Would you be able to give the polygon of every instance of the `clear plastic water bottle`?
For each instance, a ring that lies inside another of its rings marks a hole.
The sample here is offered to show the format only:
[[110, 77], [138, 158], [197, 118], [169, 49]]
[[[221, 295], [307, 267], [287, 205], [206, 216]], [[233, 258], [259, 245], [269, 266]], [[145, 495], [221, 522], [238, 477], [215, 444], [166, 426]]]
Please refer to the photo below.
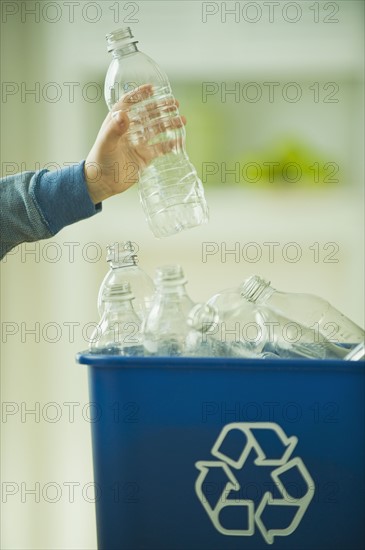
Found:
[[[329, 342], [321, 335], [316, 334], [314, 330], [303, 326], [280, 315], [265, 307], [251, 303], [244, 298], [238, 290], [233, 289], [216, 294], [207, 302], [207, 306], [216, 313], [217, 323], [211, 315], [210, 321], [205, 321], [208, 325], [207, 332], [210, 336], [229, 347], [229, 355], [240, 357], [258, 357], [265, 353], [272, 353], [284, 358], [311, 358], [316, 359], [329, 358], [336, 359], [343, 358], [347, 351], [343, 348]], [[191, 312], [195, 314], [195, 319], [199, 319], [200, 313], [197, 307]], [[199, 321], [194, 320], [191, 325], [198, 329]]]
[[141, 321], [134, 310], [132, 302], [134, 298], [129, 283], [123, 283], [110, 286], [106, 286], [103, 293], [104, 311], [102, 318], [91, 337], [89, 346], [90, 352], [94, 353], [135, 356], [144, 354], [144, 350], [142, 342], [141, 325]]
[[258, 358], [264, 359], [268, 359], [270, 360], [275, 359], [273, 360], [280, 359], [280, 356], [274, 353], [270, 352], [262, 352], [262, 353], [258, 355]]
[[131, 241], [126, 241], [107, 246], [107, 262], [109, 263], [110, 269], [104, 278], [100, 287], [98, 297], [98, 310], [101, 317], [103, 313], [105, 305], [105, 300], [103, 300], [103, 294], [106, 287], [121, 284], [127, 282], [130, 284], [134, 297], [134, 308], [138, 316], [143, 319], [151, 304], [152, 298], [155, 290], [153, 282], [149, 275], [140, 268], [138, 264], [138, 258], [135, 251], [136, 247]]
[[207, 304], [196, 304], [189, 312], [187, 321], [191, 329], [188, 334], [186, 342], [186, 353], [188, 356], [201, 357], [229, 357], [235, 355], [231, 353], [229, 344], [211, 336], [210, 331], [213, 330], [219, 321], [218, 311]]
[[344, 358], [345, 360], [358, 361], [365, 361], [365, 343], [361, 342], [355, 347], [350, 351], [348, 353]]
[[127, 134], [129, 141], [137, 151], [145, 152], [147, 148], [152, 158], [140, 175], [139, 184], [140, 199], [148, 222], [152, 231], [156, 237], [165, 237], [207, 222], [208, 212], [202, 184], [194, 167], [190, 162], [185, 149], [185, 130], [182, 123], [177, 128], [176, 119], [180, 116], [174, 100], [168, 78], [162, 69], [149, 57], [137, 49], [137, 41], [133, 38], [132, 30], [128, 27], [107, 34], [108, 51], [112, 53], [113, 58], [107, 73], [105, 83], [105, 99], [110, 110], [124, 94], [143, 85], [153, 85], [153, 93], [147, 98], [128, 105], [127, 109], [130, 125]]
[[306, 327], [281, 315], [266, 307], [260, 307], [256, 317], [262, 330], [263, 337], [261, 341], [265, 344], [262, 349], [262, 353], [276, 354], [284, 358], [327, 359], [343, 359], [348, 350], [343, 347], [329, 341], [321, 334], [316, 333], [312, 328]]
[[187, 338], [190, 328], [187, 323], [188, 314], [194, 305], [194, 303], [188, 295], [185, 288], [186, 280], [181, 266], [177, 265], [164, 266], [157, 269], [155, 278], [156, 292], [155, 296], [142, 328], [145, 348], [147, 353], [156, 355], [173, 356], [185, 355], [186, 351], [186, 346]]
[[247, 300], [259, 306], [264, 305], [286, 317], [318, 332], [331, 341], [341, 343], [356, 344], [364, 341], [364, 330], [362, 329], [325, 300], [317, 296], [303, 293], [287, 293], [278, 291], [270, 285], [270, 283], [258, 276], [252, 276], [243, 283], [240, 289], [242, 296]]

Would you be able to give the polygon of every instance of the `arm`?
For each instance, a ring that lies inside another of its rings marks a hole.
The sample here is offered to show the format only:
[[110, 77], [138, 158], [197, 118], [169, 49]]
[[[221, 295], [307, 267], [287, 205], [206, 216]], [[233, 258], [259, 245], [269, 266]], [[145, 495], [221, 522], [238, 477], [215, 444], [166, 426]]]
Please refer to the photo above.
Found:
[[1, 213], [0, 219], [1, 239], [0, 258], [21, 242], [30, 242], [51, 237], [60, 231], [63, 227], [89, 217], [101, 210], [101, 205], [92, 203], [84, 173], [84, 163], [53, 172], [45, 170], [37, 172], [26, 172], [0, 179], [0, 191]]
[[[137, 144], [132, 144], [127, 134], [130, 124], [127, 112], [137, 103], [149, 97], [153, 93], [152, 85], [144, 85], [123, 96], [104, 120], [94, 144], [85, 162], [53, 172], [45, 170], [38, 172], [27, 172], [0, 179], [1, 214], [0, 219], [1, 238], [0, 259], [18, 244], [51, 237], [60, 231], [63, 227], [89, 217], [100, 211], [102, 201], [129, 188], [138, 181], [140, 173], [155, 156], [163, 155], [174, 147], [174, 142], [160, 143], [150, 146], [147, 138], [142, 136]], [[165, 111], [171, 111], [172, 117], [169, 124], [176, 128], [186, 123], [185, 117], [175, 116], [177, 101], [172, 99], [171, 104], [165, 105]], [[147, 108], [151, 118], [161, 116], [156, 106], [151, 102]], [[156, 135], [164, 131], [164, 125], [156, 124], [155, 131]]]

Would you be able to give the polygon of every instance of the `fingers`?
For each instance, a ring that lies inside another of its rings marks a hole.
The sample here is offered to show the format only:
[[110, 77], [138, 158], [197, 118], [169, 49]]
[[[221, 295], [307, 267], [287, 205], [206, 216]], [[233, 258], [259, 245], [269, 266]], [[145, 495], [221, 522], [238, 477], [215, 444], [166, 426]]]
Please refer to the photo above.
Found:
[[148, 114], [149, 118], [157, 118], [165, 115], [172, 116], [179, 116], [178, 109], [178, 103], [175, 98], [171, 97], [172, 98], [164, 98], [161, 100], [155, 100], [150, 102], [146, 104], [146, 110]]
[[[129, 116], [131, 128], [137, 125], [139, 129], [140, 124], [144, 127], [150, 127], [150, 138], [154, 135], [161, 133], [171, 128], [177, 128], [186, 124], [186, 118], [178, 113], [179, 101], [172, 96], [159, 99], [153, 98], [154, 88], [150, 83], [140, 86], [124, 95], [114, 106], [111, 113], [111, 117], [116, 112], [129, 110], [131, 106], [135, 105], [145, 100], [144, 109], [136, 112], [130, 112]], [[161, 119], [155, 124], [149, 124], [152, 119]]]
[[111, 113], [110, 118], [103, 131], [102, 137], [104, 141], [118, 139], [127, 132], [129, 126], [129, 122], [128, 117], [126, 113], [120, 110]]
[[161, 143], [157, 145], [157, 152], [158, 156], [162, 156], [173, 151], [177, 153], [177, 144], [176, 140], [169, 140], [169, 141]]
[[146, 84], [136, 88], [130, 92], [123, 95], [119, 100], [113, 107], [112, 111], [125, 110], [129, 107], [136, 103], [140, 102], [147, 99], [153, 94], [153, 86], [150, 84]]
[[116, 122], [121, 125], [123, 125], [126, 121], [127, 115], [121, 110], [116, 110], [118, 111], [113, 111], [111, 114], [111, 118], [112, 118], [114, 122]]
[[171, 117], [165, 117], [155, 121], [151, 120], [147, 128], [148, 128], [148, 135], [147, 139], [151, 139], [156, 136], [165, 132], [172, 132], [177, 129], [182, 128], [186, 122], [186, 118], [179, 115], [173, 118]]
[[183, 144], [183, 135], [177, 135], [174, 139], [170, 139], [165, 141], [158, 142], [152, 145], [148, 145], [150, 161], [154, 158], [162, 156], [172, 152], [177, 153], [182, 150]]
[[154, 91], [154, 86], [150, 84], [146, 84], [136, 88], [133, 90], [123, 95], [113, 107], [112, 111], [123, 110], [135, 104], [152, 98], [150, 102], [147, 101], [145, 106], [148, 112], [152, 112], [160, 110], [173, 110], [179, 107], [179, 102], [174, 97], [160, 98], [153, 98]]

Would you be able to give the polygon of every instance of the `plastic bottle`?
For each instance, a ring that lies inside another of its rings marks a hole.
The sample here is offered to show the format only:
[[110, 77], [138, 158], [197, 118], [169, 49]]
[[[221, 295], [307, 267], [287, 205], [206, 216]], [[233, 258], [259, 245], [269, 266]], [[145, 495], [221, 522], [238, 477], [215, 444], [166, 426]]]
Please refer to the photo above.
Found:
[[186, 280], [181, 266], [177, 265], [164, 266], [157, 269], [155, 279], [156, 291], [155, 296], [142, 328], [146, 352], [150, 354], [170, 356], [184, 355], [186, 351], [186, 341], [190, 328], [187, 323], [187, 319], [189, 312], [195, 304], [188, 295], [185, 288]]
[[129, 283], [124, 283], [105, 287], [103, 298], [105, 304], [103, 316], [98, 326], [95, 330], [90, 340], [89, 352], [106, 354], [136, 356], [134, 355], [143, 355], [144, 351], [142, 342], [141, 325], [141, 321], [134, 310], [132, 302], [134, 298]]
[[[256, 305], [247, 301], [237, 290], [228, 290], [213, 296], [206, 304], [204, 314], [206, 329], [206, 334], [226, 345], [228, 354], [239, 357], [257, 357], [267, 353], [272, 353], [284, 358], [291, 358], [336, 359], [343, 358], [348, 350], [329, 342], [321, 335], [316, 334], [314, 330], [303, 326], [284, 317], [265, 307]], [[201, 311], [197, 305], [190, 314], [190, 324], [198, 330], [201, 323]]]
[[[142, 85], [153, 85], [153, 94], [146, 99], [136, 102], [128, 106], [128, 114], [130, 125], [127, 134], [129, 141], [138, 152], [149, 150], [154, 158], [149, 162], [140, 175], [139, 186], [140, 199], [148, 222], [152, 231], [156, 237], [165, 237], [207, 222], [208, 212], [202, 184], [194, 167], [190, 162], [185, 149], [185, 126], [176, 127], [176, 117], [180, 116], [176, 105], [171, 109], [172, 93], [169, 81], [166, 75], [151, 58], [138, 50], [130, 28], [128, 27], [113, 32], [107, 35], [108, 51], [114, 55], [106, 76], [105, 85], [105, 98], [110, 111], [122, 95]], [[167, 152], [156, 156], [155, 149], [161, 146], [165, 144]]]
[[344, 358], [345, 360], [358, 361], [364, 361], [365, 359], [365, 343], [361, 342], [355, 347], [350, 351], [348, 353]]
[[266, 307], [260, 307], [257, 311], [256, 318], [262, 331], [264, 345], [262, 349], [263, 353], [272, 353], [284, 358], [328, 359], [343, 359], [348, 351], [343, 347], [329, 341], [321, 334], [316, 333], [316, 331], [299, 323], [281, 315]]
[[288, 318], [316, 331], [320, 333], [330, 341], [341, 343], [355, 344], [364, 341], [364, 332], [361, 328], [332, 306], [325, 300], [315, 295], [300, 293], [287, 293], [278, 291], [270, 285], [270, 283], [257, 276], [250, 276], [243, 284], [240, 288], [240, 292], [245, 299], [259, 306], [264, 305]]
[[124, 242], [116, 243], [107, 247], [107, 262], [109, 263], [110, 269], [104, 278], [100, 287], [98, 297], [98, 308], [100, 316], [103, 314], [105, 302], [103, 298], [104, 289], [108, 286], [118, 285], [122, 283], [129, 282], [135, 298], [134, 304], [134, 308], [138, 316], [143, 319], [150, 306], [155, 289], [152, 280], [147, 273], [142, 270], [138, 264], [138, 258], [135, 252], [136, 247], [130, 240]]
[[196, 304], [189, 312], [187, 321], [191, 329], [187, 335], [186, 344], [186, 355], [190, 356], [211, 357], [228, 357], [232, 356], [229, 345], [210, 335], [210, 332], [219, 321], [218, 313], [216, 309], [206, 304]]

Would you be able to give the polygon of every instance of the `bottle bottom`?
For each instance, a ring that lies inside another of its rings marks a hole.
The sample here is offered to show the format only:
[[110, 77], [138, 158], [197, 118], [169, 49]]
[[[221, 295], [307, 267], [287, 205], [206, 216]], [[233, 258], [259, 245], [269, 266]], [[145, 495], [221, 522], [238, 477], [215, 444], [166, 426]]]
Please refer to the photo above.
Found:
[[148, 222], [153, 234], [158, 238], [164, 238], [178, 233], [184, 230], [196, 227], [203, 224], [207, 223], [208, 217], [201, 204], [188, 202], [187, 203], [169, 206], [149, 217]]
[[143, 345], [136, 345], [134, 346], [126, 346], [122, 347], [116, 346], [110, 346], [102, 348], [90, 348], [90, 353], [95, 354], [103, 355], [124, 356], [145, 356], [145, 351]]
[[163, 238], [200, 225], [208, 221], [208, 209], [206, 203], [202, 184], [194, 168], [183, 153], [175, 154], [170, 153], [155, 159], [144, 171], [139, 182], [140, 199], [146, 215], [147, 220], [152, 231], [157, 238]]

